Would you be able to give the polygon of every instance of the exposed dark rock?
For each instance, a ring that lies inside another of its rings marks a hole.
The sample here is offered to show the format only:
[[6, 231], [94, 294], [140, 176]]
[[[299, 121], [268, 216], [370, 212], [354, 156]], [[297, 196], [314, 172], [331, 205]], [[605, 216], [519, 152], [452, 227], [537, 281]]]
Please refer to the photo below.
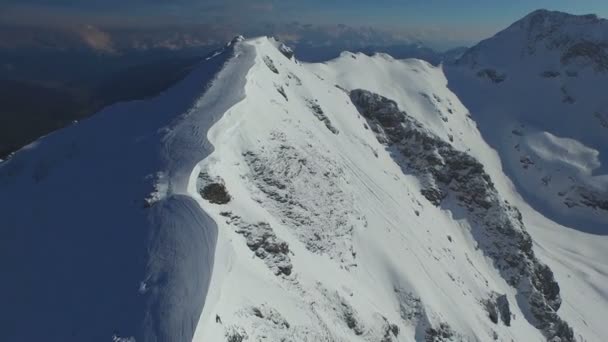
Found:
[[493, 323], [496, 324], [498, 323], [499, 316], [495, 303], [491, 300], [493, 299], [483, 300], [484, 307], [488, 314], [488, 316]]
[[260, 318], [264, 318], [264, 317], [259, 308], [255, 307], [251, 309], [253, 310], [252, 311], [255, 316]]
[[274, 63], [272, 59], [268, 56], [264, 56], [263, 59], [263, 60], [266, 65], [273, 73], [278, 74], [279, 74], [279, 72]]
[[286, 58], [290, 59], [294, 56], [294, 52], [293, 49], [282, 43], [278, 48], [279, 50]]
[[394, 336], [398, 336], [400, 331], [398, 326], [395, 324], [390, 324], [390, 330]]
[[339, 130], [333, 126], [333, 125], [329, 119], [325, 114], [322, 108], [314, 101], [310, 99], [307, 99], [306, 102], [308, 106], [317, 119], [324, 123], [327, 128], [334, 134], [339, 134]]
[[403, 320], [410, 321], [416, 321], [420, 319], [425, 315], [425, 311], [421, 301], [417, 296], [412, 293], [405, 291], [401, 289], [395, 288], [394, 291], [396, 296], [399, 303], [400, 315]]
[[496, 71], [497, 70], [491, 69], [481, 69], [477, 74], [477, 76], [482, 78], [486, 78], [490, 80], [494, 83], [500, 83], [506, 80], [506, 74], [501, 74]]
[[237, 35], [226, 45], [233, 45], [244, 41], [245, 39], [246, 38], [242, 35]]
[[524, 156], [520, 157], [520, 163], [521, 163], [523, 168], [527, 170], [530, 166], [535, 164], [535, 163], [531, 158], [530, 156]]
[[349, 304], [344, 301], [341, 303], [342, 307], [342, 312], [345, 322], [350, 329], [358, 336], [364, 333], [363, 329], [359, 322], [353, 309]]
[[281, 314], [280, 312], [273, 308], [263, 304], [261, 307], [251, 307], [251, 313], [256, 317], [265, 321], [265, 323], [269, 323], [276, 328], [283, 329], [289, 329], [290, 325], [287, 321]]
[[228, 220], [227, 223], [236, 227], [236, 232], [242, 235], [246, 238], [246, 243], [249, 248], [258, 258], [263, 259], [265, 263], [273, 272], [276, 276], [283, 275], [287, 276], [291, 275], [293, 267], [291, 263], [289, 245], [284, 241], [277, 237], [269, 223], [261, 222], [254, 224], [246, 223], [238, 216], [227, 213]]
[[284, 86], [276, 86], [276, 88], [280, 95], [282, 95], [286, 101], [290, 101], [289, 100], [287, 96], [284, 88], [282, 87]]
[[580, 188], [579, 190], [581, 199], [581, 203], [586, 206], [598, 210], [596, 209], [604, 210], [608, 211], [608, 194], [601, 194], [597, 192], [591, 190]]
[[500, 317], [503, 322], [506, 326], [510, 326], [511, 319], [511, 315], [510, 306], [506, 295], [504, 293], [503, 295], [499, 295], [496, 299], [496, 303]]
[[473, 237], [477, 240], [480, 250], [494, 261], [494, 265], [506, 281], [518, 291], [518, 296], [524, 299], [524, 304], [528, 305], [533, 317], [525, 317], [543, 332], [548, 339], [558, 337], [565, 341], [572, 341], [572, 335], [567, 324], [555, 313], [561, 304], [558, 285], [548, 267], [540, 262], [533, 253], [531, 236], [526, 232], [519, 210], [501, 199], [492, 181], [482, 165], [476, 159], [464, 152], [459, 151], [423, 127], [417, 120], [398, 109], [395, 102], [376, 94], [363, 90], [352, 90], [351, 99], [361, 113], [368, 121], [371, 127], [378, 126], [375, 131], [379, 141], [386, 144], [388, 150], [406, 173], [416, 175], [423, 185], [422, 194], [434, 205], [440, 206], [448, 196], [456, 200], [457, 205], [465, 209], [471, 225]]
[[294, 80], [296, 85], [299, 86], [303, 85], [302, 84], [302, 82], [300, 78], [294, 74], [290, 72], [288, 75], [288, 78]]
[[426, 331], [425, 342], [445, 342], [452, 341], [455, 335], [455, 333], [450, 326], [446, 323], [442, 322], [437, 328], [429, 327]]
[[384, 333], [380, 341], [381, 342], [391, 342], [395, 341], [399, 334], [399, 327], [395, 324], [390, 323], [386, 318], [384, 318], [385, 322], [384, 327], [383, 326]]
[[248, 339], [249, 337], [248, 335], [243, 328], [232, 326], [227, 328], [225, 333], [226, 341], [229, 342], [242, 342]]
[[345, 323], [348, 328], [352, 330], [355, 335], [359, 336], [364, 334], [365, 330], [359, 319], [359, 315], [347, 300], [337, 291], [330, 291], [323, 287], [322, 288], [318, 282], [319, 290], [320, 292], [339, 318]]
[[481, 301], [484, 307], [488, 313], [488, 316], [493, 323], [497, 324], [499, 319], [507, 326], [510, 326], [511, 316], [510, 308], [508, 300], [506, 295], [499, 295], [493, 292], [489, 299]]
[[578, 60], [583, 62], [590, 63], [596, 71], [602, 71], [600, 72], [608, 71], [608, 44], [584, 40], [575, 43], [568, 47], [561, 56], [561, 62], [566, 65], [570, 64]]
[[217, 204], [225, 204], [230, 202], [231, 198], [224, 185], [220, 183], [210, 183], [203, 187], [200, 191], [201, 196], [205, 199], [212, 203]]

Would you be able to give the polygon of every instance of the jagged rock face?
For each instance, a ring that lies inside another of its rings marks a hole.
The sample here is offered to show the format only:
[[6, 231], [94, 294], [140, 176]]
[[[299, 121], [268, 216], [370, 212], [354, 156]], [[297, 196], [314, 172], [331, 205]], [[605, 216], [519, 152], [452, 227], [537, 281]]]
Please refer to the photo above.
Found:
[[335, 134], [339, 134], [339, 130], [332, 124], [330, 119], [327, 116], [321, 107], [315, 101], [311, 99], [307, 99], [306, 102], [308, 106], [317, 119], [324, 123], [328, 130]]
[[266, 65], [273, 73], [278, 74], [279, 74], [279, 72], [275, 65], [273, 60], [268, 56], [264, 56], [263, 59], [263, 60]]
[[483, 306], [484, 305], [490, 319], [494, 324], [498, 324], [499, 318], [506, 326], [510, 326], [511, 320], [511, 316], [510, 305], [508, 299], [506, 295], [500, 295], [496, 293], [492, 293], [490, 298], [482, 301]]
[[255, 224], [244, 222], [241, 217], [230, 212], [221, 212], [222, 216], [229, 218], [226, 223], [235, 227], [235, 231], [239, 234], [243, 235], [246, 239], [246, 243], [249, 248], [258, 258], [262, 259], [275, 275], [283, 275], [287, 276], [291, 275], [293, 267], [289, 255], [289, 245], [284, 241], [277, 237], [269, 223], [263, 222], [259, 222]]
[[561, 305], [559, 287], [550, 269], [536, 258], [532, 249], [532, 241], [523, 224], [519, 210], [501, 199], [488, 174], [484, 171], [484, 167], [473, 157], [456, 149], [426, 129], [415, 119], [399, 109], [394, 101], [365, 90], [358, 89], [352, 91], [350, 95], [352, 101], [376, 133], [379, 142], [384, 143], [400, 164], [404, 172], [417, 176], [422, 182], [422, 194], [432, 203], [437, 206], [445, 205], [446, 209], [455, 210], [448, 202], [466, 210], [468, 219], [472, 222], [472, 234], [485, 254], [492, 258], [496, 267], [505, 280], [518, 291], [518, 295], [524, 298], [534, 317], [528, 317], [544, 332], [548, 339], [558, 337], [565, 341], [573, 341], [573, 333], [566, 323], [555, 313]]
[[280, 44], [279, 49], [279, 50], [283, 55], [289, 59], [291, 59], [294, 57], [294, 53], [293, 49], [288, 46], [284, 44]]

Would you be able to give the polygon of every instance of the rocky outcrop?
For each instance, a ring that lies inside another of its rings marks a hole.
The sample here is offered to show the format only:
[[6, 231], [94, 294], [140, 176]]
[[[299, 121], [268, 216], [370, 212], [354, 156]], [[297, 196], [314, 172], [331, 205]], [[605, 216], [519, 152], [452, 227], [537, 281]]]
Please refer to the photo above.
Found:
[[268, 56], [264, 56], [263, 59], [263, 60], [265, 64], [273, 73], [278, 74], [279, 74], [279, 72], [274, 63], [272, 59]]
[[220, 183], [213, 183], [207, 185], [202, 189], [200, 193], [202, 197], [212, 203], [217, 204], [225, 204], [230, 202], [231, 198], [226, 189], [224, 185]]
[[592, 65], [596, 71], [608, 71], [608, 44], [582, 40], [584, 41], [575, 42], [565, 50], [561, 56], [561, 61], [563, 65], [568, 65], [578, 61]]
[[455, 336], [456, 334], [448, 324], [442, 321], [436, 328], [431, 327], [426, 330], [425, 342], [444, 342], [455, 341]]
[[291, 326], [289, 322], [282, 316], [280, 312], [273, 308], [263, 304], [258, 307], [251, 307], [251, 314], [257, 318], [264, 321], [264, 323], [268, 324], [280, 329], [289, 329]]
[[229, 212], [222, 212], [221, 215], [228, 218], [226, 223], [235, 227], [235, 231], [245, 237], [247, 246], [258, 258], [262, 259], [272, 272], [277, 276], [281, 275], [290, 276], [293, 268], [289, 254], [290, 252], [288, 243], [277, 237], [272, 228], [267, 222], [260, 222], [253, 224], [245, 222], [240, 217]]
[[572, 330], [556, 313], [561, 304], [558, 285], [550, 269], [537, 259], [532, 248], [532, 239], [525, 229], [519, 210], [501, 199], [490, 177], [485, 171], [483, 166], [474, 157], [456, 149], [426, 129], [415, 119], [399, 109], [394, 101], [365, 90], [358, 89], [351, 92], [350, 98], [375, 132], [379, 142], [385, 144], [401, 167], [404, 173], [413, 174], [421, 180], [423, 196], [436, 206], [443, 206], [447, 197], [451, 198], [445, 209], [455, 209], [450, 206], [454, 204], [466, 211], [471, 227], [471, 232], [482, 252], [492, 259], [496, 268], [508, 283], [517, 290], [518, 301], [524, 312], [529, 311], [532, 315], [526, 318], [542, 331], [549, 340], [557, 336], [563, 341], [574, 341]]
[[323, 288], [319, 288], [320, 292], [328, 302], [333, 306], [333, 310], [337, 315], [344, 323], [354, 334], [358, 336], [363, 335], [366, 330], [363, 326], [359, 317], [358, 313], [347, 300], [336, 291], [331, 291], [327, 289]]
[[493, 69], [481, 69], [477, 74], [478, 77], [483, 78], [489, 79], [491, 81], [496, 84], [501, 83], [506, 80], [506, 74], [500, 73], [497, 71]]
[[501, 319], [506, 326], [510, 326], [511, 320], [511, 315], [510, 306], [506, 295], [502, 294], [504, 295], [499, 295], [496, 299], [496, 306]]
[[288, 97], [283, 86], [275, 84], [275, 87], [278, 93], [287, 101], [289, 101]]
[[594, 210], [608, 211], [608, 193], [596, 191], [582, 185], [576, 185], [562, 191], [558, 194], [563, 197], [563, 202], [568, 208], [579, 207], [587, 207]]
[[278, 48], [278, 49], [286, 58], [291, 59], [294, 57], [294, 53], [293, 49], [286, 45], [282, 43], [281, 43]]
[[334, 134], [339, 134], [339, 130], [333, 126], [333, 125], [323, 110], [317, 102], [317, 101], [311, 99], [307, 99], [306, 102], [308, 107], [318, 120], [324, 123], [328, 130], [329, 130]]
[[488, 314], [489, 319], [495, 324], [498, 324], [499, 318], [506, 326], [510, 326], [511, 319], [511, 315], [510, 306], [506, 295], [500, 295], [496, 293], [492, 293], [489, 299], [481, 301], [484, 307]]
[[248, 340], [249, 338], [248, 334], [245, 332], [243, 328], [236, 326], [231, 326], [226, 329], [225, 333], [226, 341], [229, 342], [242, 342]]
[[231, 197], [221, 179], [215, 180], [211, 180], [206, 173], [200, 173], [197, 180], [197, 186], [198, 192], [202, 198], [214, 204], [225, 204], [230, 203]]

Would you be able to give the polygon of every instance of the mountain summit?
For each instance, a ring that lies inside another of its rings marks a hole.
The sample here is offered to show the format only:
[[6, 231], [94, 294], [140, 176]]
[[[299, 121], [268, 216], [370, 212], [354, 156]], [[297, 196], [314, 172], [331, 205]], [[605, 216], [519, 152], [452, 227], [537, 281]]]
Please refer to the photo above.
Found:
[[592, 15], [579, 16], [541, 10], [532, 13], [491, 38], [470, 49], [457, 63], [446, 68], [450, 85], [472, 114], [486, 140], [499, 152], [506, 172], [533, 205], [552, 219], [583, 231], [608, 234], [608, 158], [608, 104], [605, 100], [604, 89], [608, 82], [608, 21]]
[[[598, 151], [601, 135], [590, 138], [546, 117], [564, 114], [574, 106], [550, 91], [566, 83], [567, 93], [579, 97], [577, 85], [604, 80], [596, 70], [581, 68], [578, 75], [546, 77], [534, 62], [520, 71], [490, 59], [491, 39], [470, 50], [457, 65], [436, 67], [417, 59], [397, 60], [383, 53], [371, 56], [346, 52], [326, 63], [302, 64], [285, 45], [271, 38], [237, 39], [203, 60], [187, 78], [154, 99], [115, 105], [84, 121], [40, 139], [0, 165], [0, 204], [4, 229], [2, 266], [13, 276], [0, 283], [5, 308], [0, 315], [0, 333], [5, 341], [316, 341], [602, 341], [608, 332], [604, 319], [607, 313], [608, 241], [604, 228], [602, 158]], [[573, 201], [572, 211], [562, 211], [573, 223], [551, 213], [566, 197]], [[525, 189], [531, 183], [539, 196], [569, 190], [542, 203]], [[546, 97], [522, 95], [517, 87], [545, 89]], [[483, 56], [483, 65], [464, 63], [471, 55]], [[506, 105], [501, 111], [490, 111], [492, 101]], [[548, 103], [563, 112], [538, 111]], [[585, 193], [599, 196], [594, 209]], [[532, 161], [515, 163], [521, 152]], [[486, 69], [504, 77], [497, 83]], [[497, 124], [488, 118], [497, 115], [502, 118]], [[574, 183], [561, 183], [570, 176]]]
[[584, 15], [580, 16], [559, 12], [543, 10], [538, 10], [521, 19], [493, 37], [482, 42], [470, 50], [461, 58], [459, 63], [471, 66], [482, 65], [486, 63], [491, 63], [502, 66], [517, 65], [523, 61], [530, 63], [543, 64], [548, 67], [578, 68], [585, 67], [604, 72], [608, 71], [608, 20], [599, 18], [594, 15]]

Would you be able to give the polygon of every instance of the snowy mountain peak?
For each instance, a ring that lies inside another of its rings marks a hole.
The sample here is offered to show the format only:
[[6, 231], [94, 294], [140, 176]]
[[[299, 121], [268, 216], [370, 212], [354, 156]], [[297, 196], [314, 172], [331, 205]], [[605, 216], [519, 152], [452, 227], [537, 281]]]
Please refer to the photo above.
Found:
[[[268, 341], [447, 342], [504, 340], [527, 341], [601, 341], [608, 333], [605, 323], [608, 243], [605, 236], [572, 230], [523, 198], [519, 182], [550, 172], [546, 194], [567, 186], [566, 196], [588, 212], [591, 193], [602, 206], [604, 178], [596, 179], [603, 162], [591, 141], [572, 142], [575, 138], [537, 120], [523, 127], [514, 119], [491, 131], [477, 112], [487, 107], [468, 106], [470, 88], [447, 88], [461, 85], [441, 68], [419, 60], [398, 60], [386, 55], [346, 54], [322, 64], [299, 63], [288, 48], [272, 38], [236, 39], [227, 47], [205, 58], [186, 79], [156, 98], [116, 105], [85, 121], [43, 138], [0, 165], [0, 203], [10, 242], [0, 246], [9, 272], [21, 275], [0, 282], [3, 303], [14, 309], [0, 317], [0, 331], [9, 331], [7, 340], [116, 341]], [[541, 169], [511, 178], [503, 168], [512, 153], [522, 153]], [[456, 70], [482, 89], [496, 91], [515, 80], [511, 69], [501, 83], [488, 82], [467, 67]], [[499, 148], [486, 136], [514, 126], [505, 145], [518, 152]], [[38, 329], [28, 329], [34, 314], [45, 316]], [[570, 149], [577, 153], [561, 158], [557, 152]]]
[[231, 41], [227, 43], [227, 46], [233, 45], [241, 42], [245, 40], [244, 36], [240, 35], [236, 35]]
[[563, 25], [567, 26], [572, 25], [592, 25], [600, 23], [606, 20], [599, 18], [596, 14], [579, 15], [575, 15], [563, 12], [540, 9], [532, 12], [510, 26], [511, 28], [516, 27], [523, 28], [529, 32], [536, 31], [537, 33], [541, 31], [546, 31], [559, 25]]
[[483, 41], [463, 55], [458, 63], [474, 67], [483, 66], [489, 61], [499, 65], [516, 64], [523, 60], [528, 60], [558, 66], [575, 68], [588, 67], [596, 71], [604, 72], [608, 70], [608, 20], [599, 18], [595, 15], [573, 15], [561, 12], [538, 10], [528, 15], [497, 34], [493, 37]]
[[608, 21], [592, 15], [580, 16], [541, 10], [532, 13], [503, 31], [471, 48], [457, 63], [446, 68], [451, 87], [470, 110], [489, 143], [498, 149], [507, 172], [534, 206], [557, 221], [584, 231], [608, 234], [608, 176], [606, 170], [608, 163], [608, 110], [603, 89], [608, 85]]

